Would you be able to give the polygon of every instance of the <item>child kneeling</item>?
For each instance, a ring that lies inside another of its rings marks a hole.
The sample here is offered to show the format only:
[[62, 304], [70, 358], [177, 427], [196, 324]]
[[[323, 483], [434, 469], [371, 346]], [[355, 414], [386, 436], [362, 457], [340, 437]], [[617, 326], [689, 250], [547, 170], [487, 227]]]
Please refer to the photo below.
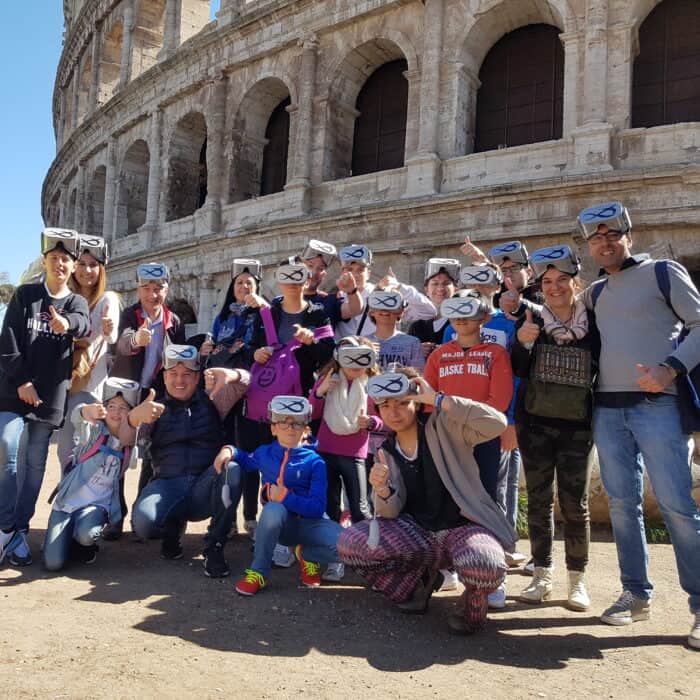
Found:
[[277, 396], [270, 402], [269, 409], [272, 435], [276, 438], [274, 442], [257, 448], [253, 453], [246, 453], [232, 446], [223, 446], [213, 464], [220, 473], [224, 468], [260, 471], [262, 484], [260, 497], [263, 507], [256, 531], [254, 559], [244, 576], [236, 585], [236, 590], [240, 595], [252, 596], [267, 585], [276, 543], [296, 547], [296, 555], [301, 567], [301, 582], [308, 587], [319, 587], [321, 582], [319, 564], [338, 561], [336, 542], [342, 530], [341, 526], [325, 517], [327, 483], [325, 463], [313, 446], [305, 443], [309, 433], [308, 424], [311, 418], [311, 406], [305, 398], [294, 396]]
[[146, 400], [136, 406], [140, 390], [138, 382], [110, 377], [103, 385], [103, 404], [79, 404], [74, 410], [71, 418], [79, 435], [87, 429], [89, 433], [83, 444], [77, 448], [66, 472], [58, 486], [46, 533], [43, 549], [45, 567], [50, 571], [59, 571], [65, 566], [73, 550], [79, 559], [86, 563], [92, 563], [96, 556], [98, 540], [106, 524], [115, 525], [122, 520], [119, 483], [130, 462], [131, 447], [126, 435], [134, 436], [129, 427], [152, 421], [163, 411], [163, 405], [153, 402], [153, 389]]

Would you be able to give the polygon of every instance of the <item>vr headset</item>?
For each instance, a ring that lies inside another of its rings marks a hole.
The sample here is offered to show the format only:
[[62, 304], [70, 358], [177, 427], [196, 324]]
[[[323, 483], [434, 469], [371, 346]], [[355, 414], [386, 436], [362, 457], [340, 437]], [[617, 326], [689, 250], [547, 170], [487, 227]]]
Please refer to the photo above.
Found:
[[489, 303], [477, 293], [458, 296], [443, 301], [440, 307], [440, 313], [442, 317], [450, 320], [461, 319], [480, 320], [486, 317], [492, 310]]
[[321, 255], [323, 261], [327, 268], [333, 263], [337, 256], [337, 249], [331, 244], [321, 241], [312, 238], [308, 243], [301, 256], [302, 260], [309, 260]]
[[179, 363], [184, 364], [189, 370], [200, 371], [200, 362], [198, 350], [194, 346], [188, 345], [170, 344], [164, 349], [163, 356], [163, 369], [168, 370], [174, 367]]
[[79, 234], [79, 255], [85, 252], [89, 253], [98, 262], [104, 266], [106, 266], [109, 260], [108, 244], [102, 237]]
[[523, 265], [528, 265], [528, 255], [527, 250], [521, 242], [517, 241], [511, 241], [511, 242], [500, 244], [491, 248], [489, 252], [489, 256], [492, 262], [500, 267], [504, 261], [509, 260], [515, 263], [519, 263]]
[[482, 285], [495, 286], [500, 285], [503, 281], [503, 276], [499, 268], [488, 265], [475, 265], [462, 268], [460, 276], [460, 282], [464, 288], [470, 288], [476, 285]]
[[354, 244], [343, 248], [338, 253], [342, 265], [347, 265], [353, 263], [359, 263], [367, 267], [371, 266], [372, 262], [372, 252], [367, 246]]
[[406, 375], [394, 372], [387, 372], [369, 378], [368, 385], [368, 394], [376, 404], [380, 404], [391, 399], [398, 399], [413, 394], [417, 394], [417, 387]]
[[375, 365], [377, 361], [377, 355], [375, 351], [372, 347], [360, 343], [353, 337], [346, 337], [340, 341], [334, 350], [334, 358], [342, 368], [351, 369], [368, 369]]
[[270, 402], [268, 406], [268, 416], [270, 423], [289, 422], [293, 423], [299, 426], [305, 426], [310, 422], [312, 413], [312, 408], [308, 400], [303, 397], [282, 395], [274, 397]]
[[433, 277], [441, 272], [446, 274], [456, 283], [460, 280], [460, 275], [461, 265], [457, 259], [430, 258], [425, 264], [424, 279], [426, 283]]
[[627, 208], [619, 202], [611, 202], [597, 205], [582, 210], [577, 218], [579, 229], [586, 240], [596, 234], [598, 229], [599, 225], [604, 224], [612, 231], [627, 234], [631, 231], [632, 225], [631, 219]]
[[62, 249], [75, 260], [79, 257], [80, 251], [80, 236], [77, 231], [68, 229], [52, 228], [45, 228], [41, 234], [41, 254], [45, 255], [58, 247]]
[[369, 310], [380, 311], [400, 312], [406, 307], [407, 303], [399, 292], [393, 291], [380, 291], [374, 290], [369, 296], [367, 301]]
[[164, 264], [153, 262], [140, 264], [137, 268], [137, 282], [138, 286], [145, 286], [152, 282], [164, 285], [169, 284], [170, 278], [170, 273], [168, 267]]
[[275, 281], [279, 284], [303, 284], [310, 278], [310, 272], [304, 263], [287, 263], [279, 266], [275, 272]]
[[542, 248], [535, 251], [530, 258], [530, 262], [536, 277], [539, 278], [551, 267], [573, 276], [578, 274], [580, 270], [580, 264], [578, 259], [567, 244]]
[[245, 272], [251, 275], [259, 282], [262, 277], [262, 266], [259, 260], [253, 259], [235, 258], [232, 263], [232, 279], [235, 279], [240, 274]]
[[110, 400], [116, 396], [121, 396], [132, 409], [139, 403], [140, 386], [138, 382], [126, 379], [115, 377], [109, 377], [104, 381], [102, 392], [102, 401], [104, 405]]

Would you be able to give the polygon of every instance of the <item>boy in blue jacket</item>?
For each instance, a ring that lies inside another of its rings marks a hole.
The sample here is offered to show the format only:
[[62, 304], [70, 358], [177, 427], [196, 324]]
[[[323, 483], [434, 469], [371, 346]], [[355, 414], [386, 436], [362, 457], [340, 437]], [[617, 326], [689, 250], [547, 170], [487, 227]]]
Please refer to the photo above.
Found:
[[254, 560], [242, 579], [236, 585], [236, 592], [250, 597], [266, 586], [276, 543], [296, 547], [296, 556], [300, 563], [302, 583], [309, 587], [319, 587], [321, 581], [319, 564], [339, 561], [335, 545], [342, 529], [340, 525], [324, 517], [327, 491], [326, 465], [313, 446], [306, 444], [312, 409], [306, 398], [294, 396], [277, 396], [270, 402], [269, 413], [274, 442], [259, 447], [251, 454], [229, 445], [222, 447], [213, 465], [219, 473], [225, 469], [243, 469], [247, 471], [260, 471], [262, 484], [260, 497], [263, 507], [256, 531]]

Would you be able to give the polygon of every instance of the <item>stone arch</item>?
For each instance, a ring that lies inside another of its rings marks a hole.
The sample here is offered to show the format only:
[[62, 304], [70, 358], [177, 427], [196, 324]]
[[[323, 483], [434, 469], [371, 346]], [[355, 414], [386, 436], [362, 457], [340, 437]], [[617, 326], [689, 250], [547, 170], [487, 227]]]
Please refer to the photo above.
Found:
[[265, 136], [273, 112], [286, 101], [292, 102], [292, 96], [288, 85], [278, 77], [263, 77], [247, 91], [235, 115], [231, 138], [231, 167], [229, 175], [229, 185], [228, 202], [236, 202], [260, 196], [265, 149], [269, 139]]
[[103, 235], [104, 214], [104, 208], [106, 188], [106, 166], [100, 165], [94, 171], [87, 191], [86, 214], [85, 230], [86, 234], [101, 236]]
[[121, 20], [115, 20], [110, 29], [105, 33], [104, 42], [101, 53], [100, 69], [99, 73], [100, 77], [98, 103], [103, 104], [108, 102], [118, 89], [121, 69], [121, 57], [123, 37], [123, 24]]
[[493, 46], [505, 35], [521, 27], [532, 24], [548, 24], [556, 27], [561, 31], [574, 31], [576, 27], [576, 17], [567, 0], [493, 0], [489, 3], [485, 3], [476, 21], [472, 24], [453, 58], [464, 65], [466, 70], [473, 76], [477, 76], [484, 59]]
[[628, 9], [626, 7], [626, 15], [636, 21], [637, 28], [643, 23], [651, 12], [660, 4], [665, 0], [630, 0]]
[[144, 140], [140, 139], [133, 142], [126, 152], [119, 170], [118, 189], [116, 199], [116, 226], [115, 231], [117, 237], [133, 234], [145, 223], [146, 217], [150, 156], [150, 152], [147, 144]]
[[141, 0], [137, 7], [132, 35], [132, 45], [131, 74], [132, 79], [146, 71], [157, 63], [159, 53], [163, 47], [164, 37], [165, 10], [166, 0]]
[[189, 303], [187, 299], [181, 296], [178, 296], [168, 301], [168, 308], [179, 317], [180, 321], [183, 326], [197, 323], [197, 316], [193, 306]]
[[639, 27], [639, 52], [633, 63], [631, 124], [632, 128], [647, 127], [684, 122], [700, 121], [700, 5], [694, 0], [664, 0], [651, 10]]
[[[351, 172], [355, 120], [359, 114], [355, 106], [360, 91], [371, 75], [379, 68], [388, 63], [399, 60], [405, 60], [410, 71], [411, 64], [399, 45], [393, 41], [385, 38], [376, 38], [362, 44], [349, 52], [337, 66], [328, 88], [327, 99], [323, 175], [323, 180], [332, 180], [349, 176]], [[412, 57], [415, 66], [415, 53]]]
[[206, 199], [207, 183], [206, 151], [207, 147], [207, 127], [205, 118], [202, 112], [192, 111], [178, 121], [171, 134], [168, 155], [169, 163], [168, 172], [166, 221], [176, 220], [192, 214], [203, 205]]

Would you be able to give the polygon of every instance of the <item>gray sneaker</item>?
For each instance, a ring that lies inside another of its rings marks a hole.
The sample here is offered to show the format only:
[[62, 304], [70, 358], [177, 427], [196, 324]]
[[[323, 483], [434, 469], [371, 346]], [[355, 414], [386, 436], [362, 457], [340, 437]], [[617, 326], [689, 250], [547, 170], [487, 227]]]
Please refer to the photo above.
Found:
[[610, 625], [621, 626], [630, 624], [637, 621], [641, 621], [649, 619], [651, 611], [651, 605], [650, 600], [638, 598], [629, 591], [625, 590], [614, 604], [604, 611], [600, 618], [602, 622]]
[[700, 649], [700, 611], [695, 613], [694, 622], [688, 637], [688, 642], [689, 646], [695, 649]]

